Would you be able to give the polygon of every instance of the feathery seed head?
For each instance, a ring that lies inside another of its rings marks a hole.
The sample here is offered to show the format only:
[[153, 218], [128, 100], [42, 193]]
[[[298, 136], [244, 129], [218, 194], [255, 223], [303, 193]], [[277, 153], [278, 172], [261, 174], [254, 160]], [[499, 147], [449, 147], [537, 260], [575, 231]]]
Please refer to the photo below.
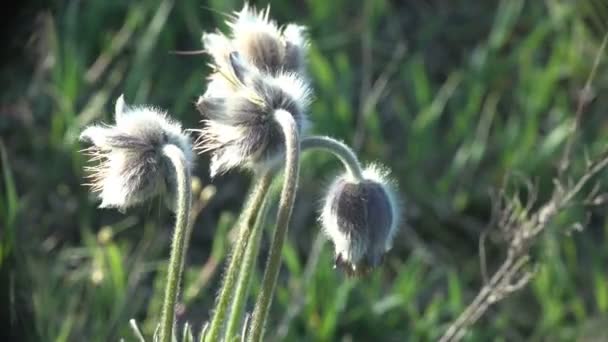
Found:
[[[85, 167], [89, 173], [90, 185], [93, 192], [97, 192], [101, 201], [100, 208], [115, 208], [122, 210], [145, 201], [164, 192], [168, 192], [168, 197], [172, 199], [175, 179], [171, 166], [161, 153], [164, 145], [173, 144], [182, 150], [188, 168], [193, 166], [194, 155], [190, 138], [183, 132], [180, 124], [169, 118], [165, 112], [156, 108], [140, 106], [130, 107], [125, 104], [122, 94], [116, 102], [115, 113], [115, 125], [95, 125], [87, 127], [80, 135], [80, 140], [92, 143], [91, 147], [84, 150], [90, 157], [90, 162], [97, 162], [97, 166]], [[168, 200], [170, 208], [174, 201]]]
[[204, 117], [205, 127], [200, 130], [200, 136], [197, 142], [197, 148], [203, 152], [212, 151], [211, 175], [221, 174], [235, 167], [243, 166], [255, 169], [272, 167], [283, 153], [283, 135], [274, 119], [274, 113], [279, 110], [287, 111], [293, 116], [301, 133], [307, 126], [306, 111], [309, 103], [310, 91], [307, 85], [297, 74], [281, 72], [273, 75], [263, 73], [243, 59], [238, 52], [232, 52], [225, 63], [219, 64], [205, 94], [198, 99], [197, 108]]
[[398, 229], [400, 215], [396, 197], [387, 178], [387, 172], [373, 165], [364, 170], [364, 177], [363, 181], [357, 181], [346, 175], [337, 178], [330, 187], [326, 196], [320, 219], [324, 232], [333, 242], [336, 253], [335, 266], [341, 268], [349, 275], [362, 275], [367, 273], [382, 262], [384, 255], [391, 249], [394, 236]]
[[282, 28], [278, 27], [275, 21], [269, 19], [269, 6], [264, 10], [258, 11], [246, 3], [240, 12], [235, 12], [233, 17], [226, 22], [232, 31], [227, 35], [220, 32], [212, 33], [204, 33], [202, 39], [205, 50], [212, 56], [216, 64], [221, 64], [232, 51], [239, 51], [243, 59], [263, 72], [274, 74], [281, 72], [289, 72], [304, 73], [304, 65], [308, 44], [305, 27], [291, 23]]

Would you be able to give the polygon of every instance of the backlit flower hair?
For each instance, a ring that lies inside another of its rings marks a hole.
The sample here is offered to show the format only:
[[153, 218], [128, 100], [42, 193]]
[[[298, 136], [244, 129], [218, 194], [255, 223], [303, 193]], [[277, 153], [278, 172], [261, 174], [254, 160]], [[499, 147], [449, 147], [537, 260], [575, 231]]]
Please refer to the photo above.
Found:
[[85, 129], [80, 136], [81, 140], [91, 143], [90, 147], [84, 150], [90, 157], [90, 161], [99, 163], [85, 168], [89, 173], [90, 184], [92, 191], [97, 193], [101, 201], [100, 208], [115, 208], [122, 210], [145, 201], [164, 192], [168, 193], [168, 205], [173, 209], [175, 195], [171, 189], [175, 189], [175, 177], [169, 162], [163, 155], [162, 148], [170, 144], [177, 146], [183, 153], [186, 165], [190, 170], [193, 165], [194, 155], [190, 138], [183, 132], [180, 124], [169, 118], [165, 112], [157, 108], [141, 106], [130, 107], [126, 105], [123, 96], [119, 96], [115, 108], [115, 125], [94, 125]]
[[304, 66], [308, 41], [306, 37], [304, 26], [289, 24], [282, 28], [278, 27], [275, 21], [269, 19], [269, 7], [258, 12], [255, 8], [245, 4], [241, 12], [237, 12], [226, 22], [232, 32], [226, 35], [218, 31], [214, 33], [204, 33], [202, 39], [205, 50], [212, 56], [216, 64], [220, 64], [227, 59], [228, 55], [237, 50], [243, 59], [263, 72], [274, 74], [282, 72], [295, 72], [304, 75]]
[[203, 152], [212, 151], [211, 175], [221, 174], [235, 167], [242, 166], [255, 169], [272, 167], [282, 155], [284, 150], [283, 135], [279, 126], [274, 119], [274, 112], [281, 110], [290, 113], [296, 121], [298, 130], [302, 133], [307, 127], [306, 111], [310, 100], [310, 90], [304, 80], [295, 73], [279, 72], [271, 75], [263, 72], [243, 59], [238, 52], [232, 52], [227, 56], [227, 60], [216, 65], [217, 70], [210, 78], [207, 91], [198, 99], [197, 107], [203, 116], [205, 126], [201, 131], [196, 147]]
[[358, 181], [352, 178], [348, 173], [337, 178], [330, 187], [326, 195], [320, 219], [324, 232], [334, 244], [336, 255], [335, 266], [342, 268], [348, 275], [359, 275], [364, 274], [381, 263], [385, 254], [391, 249], [393, 239], [398, 229], [400, 218], [399, 208], [396, 197], [390, 183], [387, 179], [387, 172], [373, 165], [363, 170], [363, 179]]

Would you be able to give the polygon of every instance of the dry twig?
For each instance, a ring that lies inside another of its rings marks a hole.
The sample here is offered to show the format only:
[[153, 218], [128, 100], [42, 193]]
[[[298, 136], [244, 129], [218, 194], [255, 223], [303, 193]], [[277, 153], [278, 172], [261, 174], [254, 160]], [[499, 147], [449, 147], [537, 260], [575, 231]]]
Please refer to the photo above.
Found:
[[[583, 201], [576, 200], [591, 179], [608, 166], [608, 150], [593, 161], [586, 158], [586, 165], [582, 176], [576, 181], [566, 176], [571, 167], [571, 152], [585, 107], [592, 99], [592, 90], [591, 85], [597, 71], [601, 56], [608, 41], [608, 32], [604, 38], [595, 59], [593, 67], [579, 97], [571, 133], [564, 149], [558, 168], [558, 176], [554, 181], [552, 196], [535, 210], [533, 208], [538, 205], [536, 187], [527, 182], [528, 194], [527, 204], [523, 206], [518, 195], [509, 196], [504, 185], [494, 203], [495, 223], [506, 243], [507, 249], [505, 260], [488, 281], [485, 259], [484, 234], [480, 240], [480, 248], [482, 271], [484, 285], [473, 300], [448, 328], [439, 341], [443, 342], [460, 340], [469, 329], [488, 309], [492, 305], [527, 285], [534, 275], [534, 269], [530, 267], [530, 250], [540, 234], [546, 229], [557, 214], [574, 205], [592, 205], [604, 202], [606, 195], [601, 193], [597, 183], [584, 197]], [[583, 227], [580, 223], [576, 227]]]

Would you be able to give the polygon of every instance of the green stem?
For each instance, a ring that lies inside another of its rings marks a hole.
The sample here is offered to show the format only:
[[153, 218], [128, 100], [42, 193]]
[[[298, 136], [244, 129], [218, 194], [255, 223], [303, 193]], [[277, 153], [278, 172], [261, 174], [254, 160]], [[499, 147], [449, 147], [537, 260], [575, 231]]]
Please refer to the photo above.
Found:
[[284, 180], [279, 205], [276, 222], [276, 227], [267, 262], [262, 284], [262, 288], [256, 303], [251, 324], [252, 330], [248, 339], [250, 341], [262, 341], [264, 332], [265, 325], [269, 310], [272, 301], [280, 267], [282, 250], [288, 228], [288, 226], [295, 200], [296, 190], [298, 182], [300, 163], [299, 165], [300, 148], [299, 137], [297, 125], [293, 117], [290, 113], [283, 110], [279, 110], [274, 113], [275, 120], [281, 127], [284, 135], [286, 155]]
[[219, 341], [220, 333], [226, 320], [227, 309], [233, 294], [239, 272], [239, 267], [242, 261], [243, 257], [249, 238], [254, 219], [262, 204], [264, 196], [271, 182], [271, 172], [267, 171], [260, 176], [251, 193], [244, 209], [239, 218], [238, 224], [239, 234], [231, 255], [228, 268], [225, 275], [218, 299], [206, 338], [206, 340], [212, 342]]
[[167, 282], [162, 310], [160, 329], [160, 342], [170, 342], [172, 338], [175, 310], [175, 306], [179, 292], [181, 280], [181, 271], [185, 255], [186, 231], [189, 224], [189, 219], [191, 200], [192, 196], [191, 191], [191, 180], [190, 171], [186, 164], [186, 161], [182, 150], [174, 145], [170, 144], [164, 146], [162, 151], [174, 167], [176, 182], [177, 203], [176, 218], [167, 278]]
[[322, 136], [310, 136], [302, 139], [301, 144], [301, 149], [304, 150], [311, 148], [322, 149], [332, 153], [341, 161], [349, 173], [355, 180], [359, 181], [363, 179], [363, 173], [361, 165], [355, 153], [345, 144], [330, 137]]
[[255, 262], [258, 256], [260, 242], [267, 213], [270, 200], [270, 192], [268, 192], [265, 197], [259, 211], [248, 242], [246, 248], [244, 257], [240, 267], [239, 276], [228, 320], [224, 341], [232, 341], [237, 332], [238, 326], [241, 320], [243, 311], [249, 292], [252, 275], [255, 268]]

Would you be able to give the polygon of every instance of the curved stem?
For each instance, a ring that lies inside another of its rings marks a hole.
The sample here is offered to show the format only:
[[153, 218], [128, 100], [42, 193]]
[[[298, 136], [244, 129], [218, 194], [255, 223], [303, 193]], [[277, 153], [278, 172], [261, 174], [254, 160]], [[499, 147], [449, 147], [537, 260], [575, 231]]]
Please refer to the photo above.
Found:
[[296, 122], [291, 114], [283, 110], [277, 110], [274, 114], [275, 121], [281, 126], [285, 140], [285, 151], [286, 156], [284, 180], [277, 214], [276, 227], [267, 262], [262, 284], [261, 292], [259, 293], [253, 314], [249, 341], [261, 341], [263, 338], [264, 331], [270, 305], [272, 301], [280, 267], [282, 250], [295, 200], [296, 190], [298, 182], [300, 165], [299, 163], [300, 149], [299, 136]]
[[168, 158], [174, 168], [176, 180], [177, 205], [175, 226], [173, 236], [168, 272], [161, 318], [160, 331], [160, 342], [170, 342], [172, 338], [175, 310], [175, 306], [179, 292], [181, 280], [181, 271], [185, 256], [186, 231], [189, 224], [189, 219], [191, 200], [191, 180], [190, 171], [186, 164], [186, 161], [182, 150], [174, 145], [170, 144], [163, 147], [163, 155]]
[[302, 151], [311, 148], [322, 149], [332, 153], [341, 161], [349, 173], [355, 180], [359, 181], [363, 179], [363, 173], [361, 165], [355, 153], [344, 143], [327, 136], [310, 136], [302, 139], [301, 146]]
[[263, 199], [271, 182], [272, 177], [271, 172], [267, 171], [259, 177], [250, 194], [245, 207], [240, 215], [238, 223], [239, 234], [236, 242], [232, 250], [228, 268], [226, 271], [222, 285], [206, 339], [208, 341], [219, 341], [220, 333], [225, 323], [228, 306], [232, 297], [239, 271], [239, 267], [241, 263], [249, 238], [254, 219], [262, 204]]
[[252, 275], [255, 268], [259, 250], [259, 246], [262, 234], [270, 200], [270, 192], [268, 192], [265, 197], [259, 211], [248, 242], [246, 248], [243, 260], [240, 266], [239, 276], [236, 287], [225, 334], [224, 341], [233, 341], [233, 338], [237, 332], [239, 324], [241, 320], [243, 311], [249, 292]]

